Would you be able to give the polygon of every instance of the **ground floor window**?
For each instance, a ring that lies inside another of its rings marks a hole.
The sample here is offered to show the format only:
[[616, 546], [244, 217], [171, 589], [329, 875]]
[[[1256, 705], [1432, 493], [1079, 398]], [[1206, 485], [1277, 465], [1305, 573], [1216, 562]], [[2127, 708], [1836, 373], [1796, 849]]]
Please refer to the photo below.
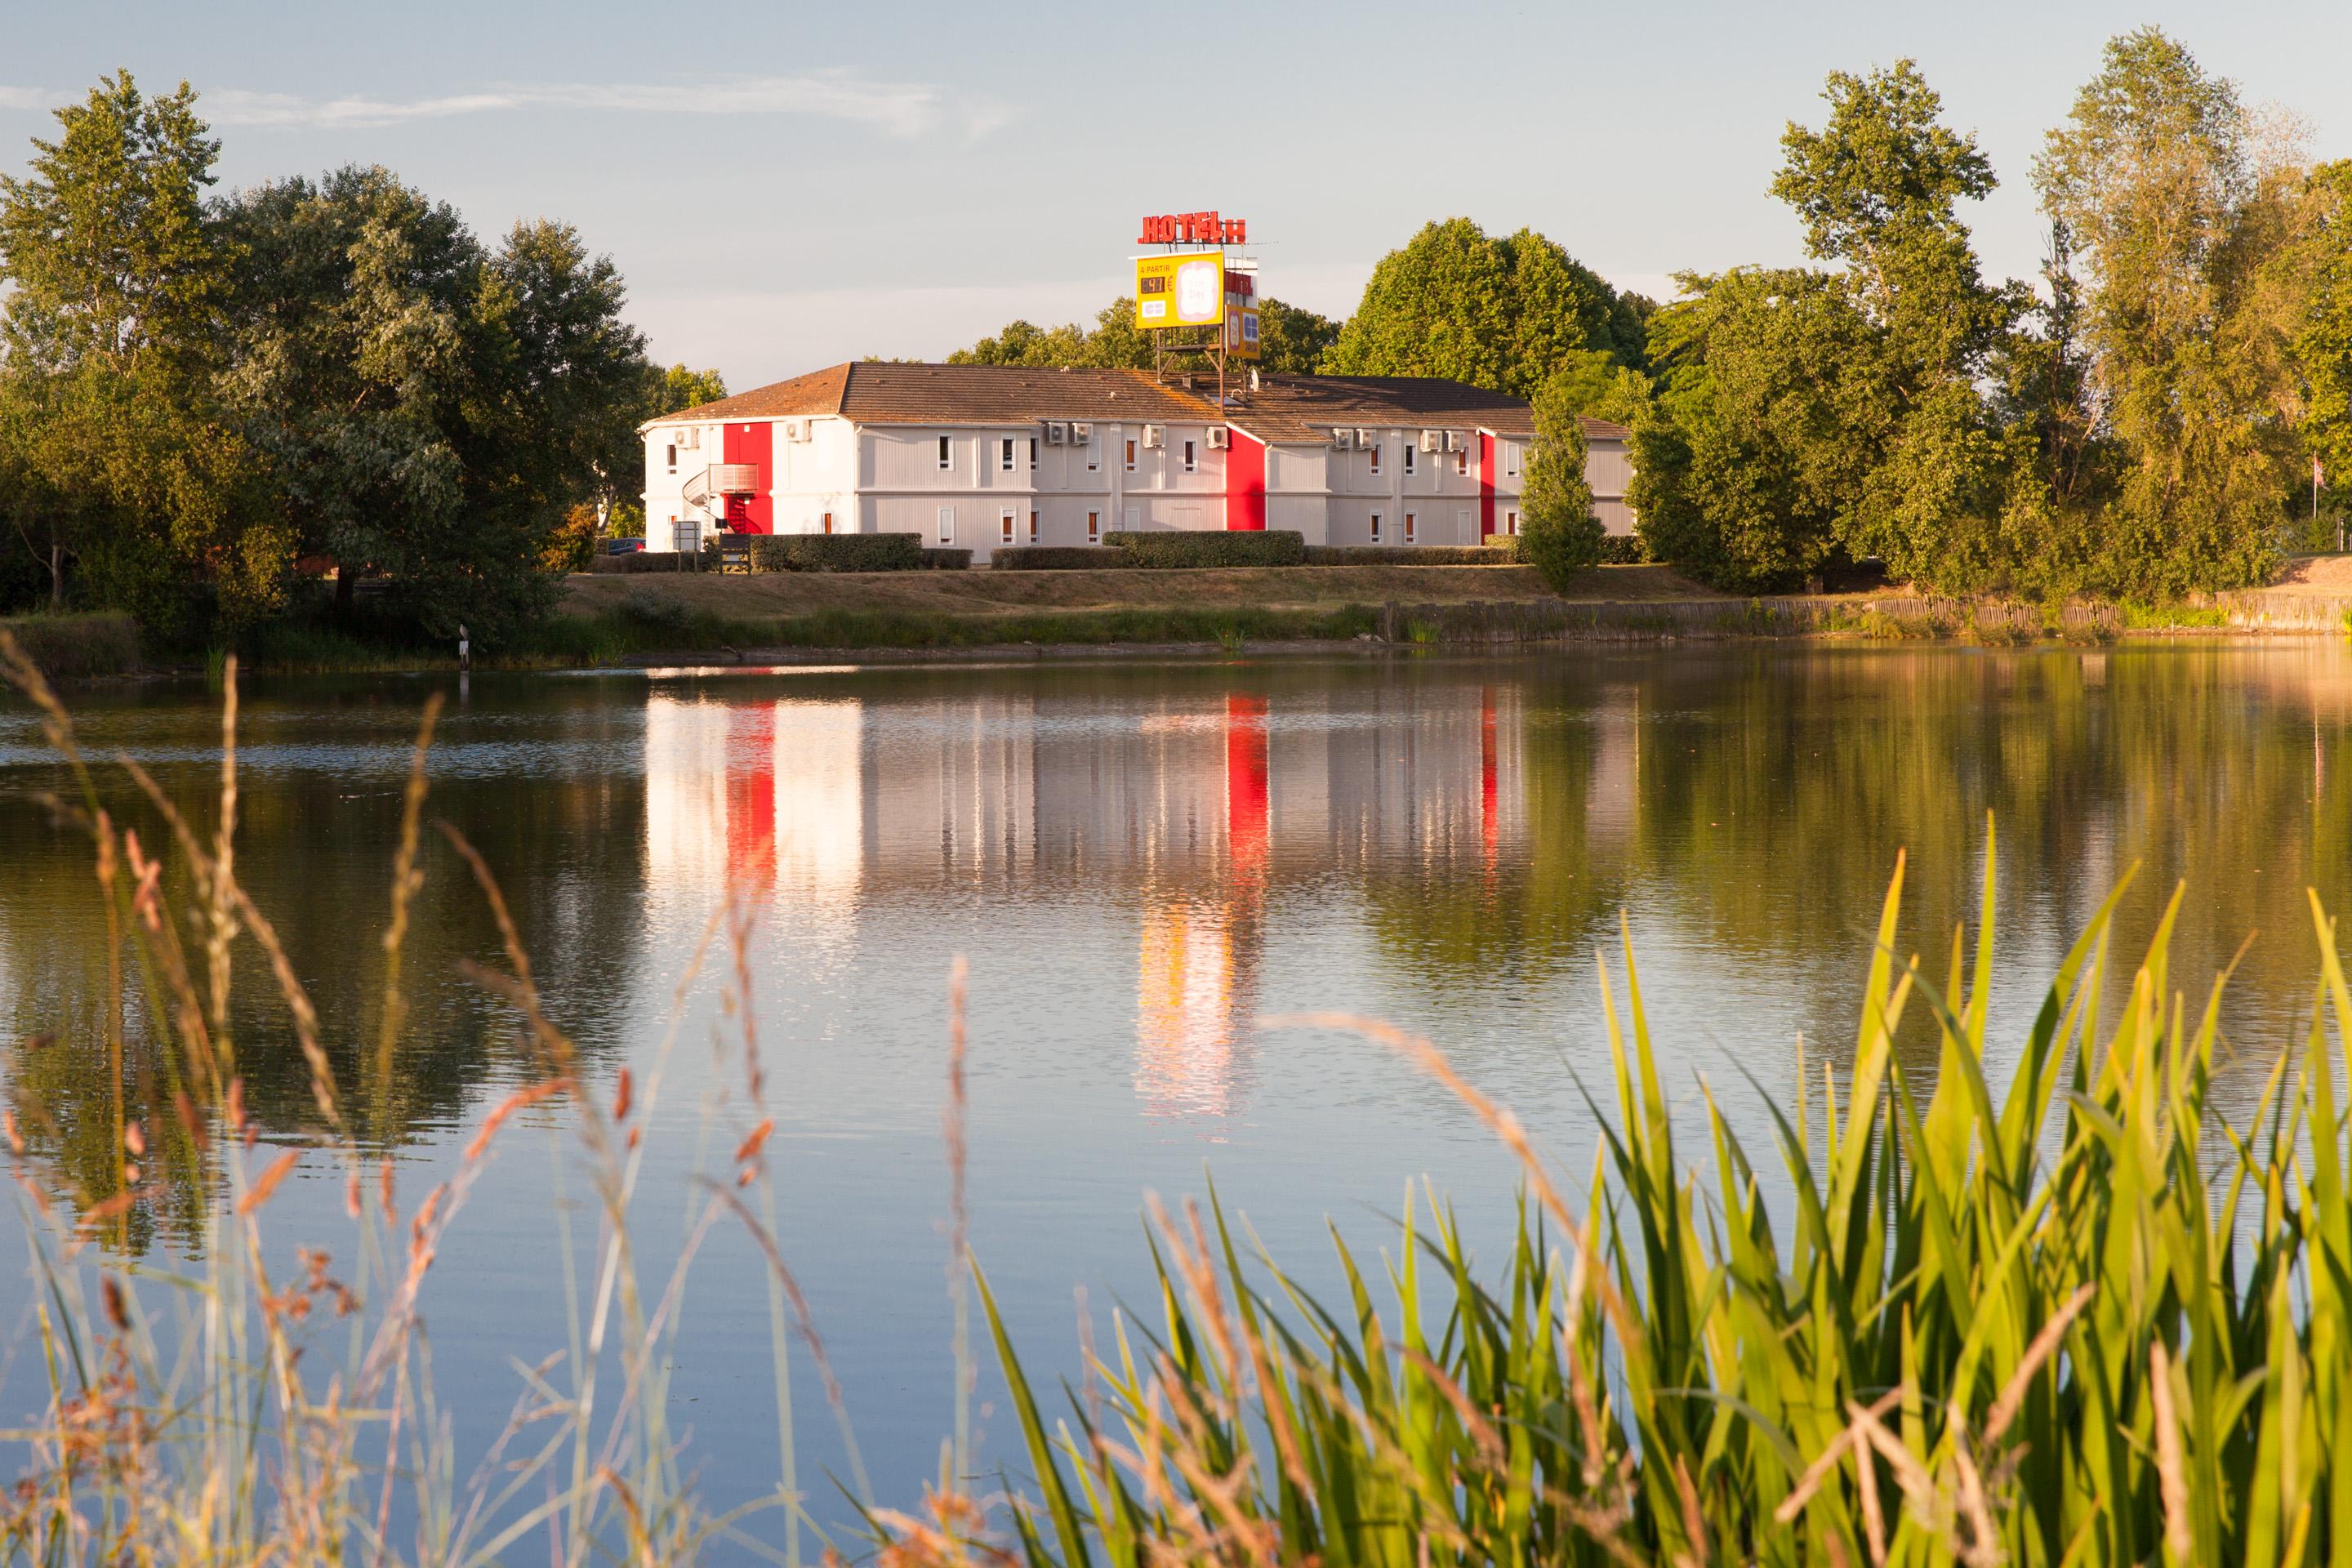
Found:
[[1370, 514], [1370, 538], [1372, 544], [1380, 544], [1382, 541], [1382, 514], [1376, 511]]
[[940, 543], [948, 544], [953, 542], [955, 531], [955, 510], [952, 506], [938, 509], [938, 539]]
[[822, 521], [822, 531], [825, 534], [832, 534], [835, 531], [834, 512], [829, 511], [823, 513]]
[[1087, 543], [1096, 544], [1099, 540], [1099, 529], [1100, 512], [1090, 510], [1087, 514]]
[[1505, 532], [1507, 536], [1517, 536], [1519, 531], [1519, 514], [1516, 510], [1507, 510]]
[[1033, 546], [1038, 542], [1039, 533], [1039, 513], [1033, 510], [1029, 514], [1027, 540]]
[[1404, 516], [1403, 542], [1409, 545], [1416, 542], [1417, 526], [1417, 514], [1408, 511]]
[[1009, 546], [1014, 542], [1015, 514], [1010, 510], [1001, 514], [1001, 542]]

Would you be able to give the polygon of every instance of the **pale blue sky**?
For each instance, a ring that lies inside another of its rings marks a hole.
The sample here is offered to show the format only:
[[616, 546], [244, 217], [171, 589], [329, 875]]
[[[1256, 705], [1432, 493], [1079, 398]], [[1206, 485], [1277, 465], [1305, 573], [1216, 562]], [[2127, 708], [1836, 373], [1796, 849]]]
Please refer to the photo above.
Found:
[[1859, 3], [1575, 5], [866, 5], [677, 7], [413, 0], [360, 5], [229, 0], [201, 5], [0, 4], [0, 166], [17, 167], [49, 104], [121, 64], [154, 88], [190, 79], [223, 139], [226, 184], [374, 161], [458, 207], [487, 235], [522, 216], [559, 216], [618, 260], [656, 354], [719, 367], [738, 388], [866, 353], [937, 357], [1017, 314], [1045, 321], [1087, 317], [1117, 291], [1141, 213], [1212, 207], [1248, 218], [1267, 291], [1337, 315], [1350, 309], [1372, 262], [1429, 218], [1465, 214], [1495, 231], [1534, 226], [1619, 284], [1664, 294], [1671, 271], [1798, 258], [1794, 223], [1766, 192], [1784, 121], [1818, 121], [1823, 73], [1916, 57], [1957, 125], [1978, 132], [2004, 184], [1974, 216], [1989, 271], [2031, 275], [2040, 245], [2029, 163], [2111, 34], [2148, 21], [2166, 26], [2248, 95], [2302, 113], [2319, 155], [2352, 155], [2343, 75], [2352, 61], [2352, 4]]

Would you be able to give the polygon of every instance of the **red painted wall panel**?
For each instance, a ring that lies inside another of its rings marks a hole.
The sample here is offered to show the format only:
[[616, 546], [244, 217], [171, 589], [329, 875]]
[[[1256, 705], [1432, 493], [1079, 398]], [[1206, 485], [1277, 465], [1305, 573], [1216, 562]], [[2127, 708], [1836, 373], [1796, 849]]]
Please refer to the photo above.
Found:
[[757, 492], [751, 496], [731, 496], [726, 500], [725, 524], [733, 531], [765, 534], [773, 532], [772, 421], [730, 422], [723, 426], [722, 462], [752, 464], [757, 469]]
[[1231, 531], [1264, 531], [1266, 527], [1265, 486], [1266, 450], [1264, 445], [1236, 428], [1230, 432], [1225, 461], [1226, 530]]
[[1483, 542], [1485, 536], [1496, 532], [1495, 481], [1496, 452], [1496, 440], [1491, 433], [1480, 431], [1477, 439], [1477, 455], [1479, 474], [1481, 539], [1473, 542]]

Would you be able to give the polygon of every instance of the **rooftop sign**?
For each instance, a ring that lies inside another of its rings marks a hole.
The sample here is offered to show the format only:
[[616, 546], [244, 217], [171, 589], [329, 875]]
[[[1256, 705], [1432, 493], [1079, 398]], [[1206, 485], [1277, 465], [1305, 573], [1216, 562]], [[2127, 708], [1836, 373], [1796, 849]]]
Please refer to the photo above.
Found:
[[1246, 219], [1223, 217], [1213, 211], [1144, 216], [1141, 225], [1138, 245], [1196, 244], [1226, 246], [1246, 244]]

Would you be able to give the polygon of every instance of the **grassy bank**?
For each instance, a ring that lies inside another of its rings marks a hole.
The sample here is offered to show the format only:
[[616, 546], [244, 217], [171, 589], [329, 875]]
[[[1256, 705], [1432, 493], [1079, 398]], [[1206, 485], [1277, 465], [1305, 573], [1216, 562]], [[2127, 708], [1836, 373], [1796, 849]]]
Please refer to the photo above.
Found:
[[93, 614], [44, 615], [0, 617], [0, 629], [5, 629], [31, 663], [54, 679], [70, 679], [125, 674], [137, 670], [141, 662], [138, 626], [130, 616], [110, 613]]
[[[48, 1403], [12, 1433], [22, 1483], [0, 1500], [0, 1559], [50, 1563], [562, 1561], [682, 1564], [727, 1547], [814, 1561], [817, 1507], [848, 1514], [891, 1565], [1453, 1564], [2084, 1564], [2333, 1562], [2352, 1544], [2352, 1157], [2337, 1059], [2352, 1038], [2352, 995], [2316, 900], [2307, 1049], [2276, 1064], [2241, 1126], [2214, 1119], [2221, 985], [2184, 994], [2168, 967], [2176, 897], [2131, 975], [2109, 977], [2111, 894], [2063, 959], [2022, 1039], [1991, 1038], [1996, 851], [1989, 833], [1978, 929], [1928, 934], [1939, 964], [1903, 957], [1900, 862], [1864, 959], [1853, 1041], [1780, 1116], [1774, 1154], [1748, 1151], [1711, 1105], [1694, 1137], [1669, 1112], [1631, 947], [1603, 965], [1601, 1001], [1612, 1058], [1601, 1144], [1559, 1169], [1431, 1043], [1364, 1019], [1308, 1015], [1263, 1026], [1351, 1030], [1443, 1086], [1520, 1162], [1527, 1192], [1513, 1247], [1479, 1260], [1435, 1193], [1409, 1210], [1385, 1282], [1340, 1243], [1348, 1300], [1316, 1303], [1214, 1206], [1151, 1212], [1161, 1288], [1048, 1413], [964, 1247], [961, 1014], [947, 1046], [950, 1291], [968, 1279], [1006, 1378], [1028, 1468], [1003, 1496], [967, 1447], [972, 1387], [959, 1366], [944, 1484], [920, 1513], [872, 1497], [839, 1396], [846, 1501], [786, 1456], [775, 1495], [701, 1498], [672, 1427], [670, 1378], [696, 1239], [741, 1226], [770, 1262], [772, 1363], [806, 1353], [833, 1389], [821, 1336], [776, 1242], [757, 1058], [743, 1023], [741, 1097], [684, 1130], [657, 1105], [677, 1023], [617, 1081], [596, 1082], [535, 991], [528, 956], [478, 857], [448, 833], [498, 917], [507, 959], [474, 978], [505, 1006], [533, 1072], [487, 1112], [431, 1193], [403, 1194], [353, 1128], [407, 1037], [400, 945], [426, 809], [431, 710], [405, 798], [382, 1011], [321, 1021], [206, 823], [163, 837], [161, 871], [99, 811], [68, 713], [18, 665], [79, 785], [116, 950], [90, 969], [117, 987], [72, 1035], [37, 1047], [123, 1063], [125, 1030], [152, 1029], [156, 1078], [73, 1106], [13, 1098], [5, 1131], [28, 1215]], [[457, 1452], [423, 1337], [437, 1254], [524, 1121], [555, 1121], [588, 1184], [572, 1321], [499, 1324], [519, 1368], [515, 1419], [488, 1456]], [[247, 943], [277, 976], [316, 1112], [297, 1128], [248, 1122], [225, 993]], [[637, 1163], [657, 1128], [713, 1149], [675, 1275], [641, 1278]], [[296, 1252], [273, 1220], [272, 1197], [304, 1161], [336, 1173], [347, 1215]], [[698, 963], [729, 974], [730, 1019], [750, 1018], [754, 908], [740, 889], [712, 916]], [[184, 1270], [110, 1251], [138, 1206], [171, 1204], [203, 1239]], [[58, 1148], [95, 1138], [112, 1173], [96, 1191], [70, 1185]]]

